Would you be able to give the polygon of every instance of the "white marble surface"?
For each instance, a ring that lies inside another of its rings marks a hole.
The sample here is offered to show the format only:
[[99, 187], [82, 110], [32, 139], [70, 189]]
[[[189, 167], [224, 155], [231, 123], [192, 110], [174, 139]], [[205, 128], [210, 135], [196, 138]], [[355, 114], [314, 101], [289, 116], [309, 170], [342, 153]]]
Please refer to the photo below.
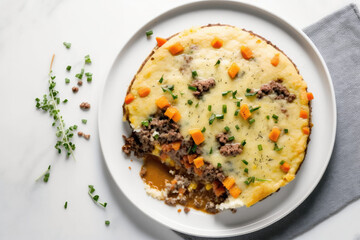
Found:
[[[38, 0], [27, 1], [23, 0], [0, 0], [0, 110], [0, 178], [0, 239], [91, 239], [181, 239], [175, 233], [151, 220], [134, 207], [118, 190], [105, 167], [99, 143], [97, 129], [97, 110], [98, 100], [108, 71], [116, 55], [128, 38], [146, 22], [162, 12], [188, 1], [174, 0], [101, 1], [85, 0], [74, 1]], [[47, 90], [47, 73], [52, 53], [56, 54], [53, 70], [58, 79], [58, 89], [61, 93], [61, 97], [70, 99], [61, 109], [67, 123], [79, 124], [79, 129], [92, 135], [90, 141], [74, 137], [77, 146], [76, 161], [59, 156], [53, 148], [55, 141], [54, 129], [50, 127], [51, 121], [48, 116], [37, 111], [34, 106], [34, 98], [42, 95]], [[307, 26], [350, 2], [356, 2], [360, 7], [360, 0], [248, 0], [281, 16], [300, 28]], [[359, 219], [360, 209], [360, 201], [358, 200], [327, 220], [297, 238], [300, 239], [360, 239]], [[83, 57], [89, 53], [94, 63], [86, 68], [93, 73], [93, 83], [84, 85], [75, 96], [71, 91], [74, 81], [68, 86], [62, 80], [80, 70]], [[94, 205], [87, 194], [87, 184], [94, 184], [101, 199], [109, 202], [106, 210]], [[50, 164], [52, 165], [50, 180], [47, 184], [34, 181]], [[78, 105], [83, 101], [91, 102], [90, 112], [79, 111]], [[62, 41], [68, 41], [72, 43], [70, 51], [64, 48]], [[68, 64], [74, 66], [71, 74], [66, 73], [65, 68]], [[108, 219], [112, 222], [108, 228], [103, 222]], [[82, 118], [88, 119], [87, 126], [81, 123]], [[68, 200], [68, 209], [64, 211], [63, 204]]]

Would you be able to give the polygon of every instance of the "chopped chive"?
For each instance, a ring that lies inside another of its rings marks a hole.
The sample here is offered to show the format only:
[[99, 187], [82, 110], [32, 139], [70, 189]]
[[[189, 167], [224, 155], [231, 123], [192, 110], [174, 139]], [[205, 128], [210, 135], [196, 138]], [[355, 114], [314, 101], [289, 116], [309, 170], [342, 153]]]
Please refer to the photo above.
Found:
[[246, 165], [248, 165], [248, 162], [246, 160], [242, 160], [242, 162]]
[[149, 126], [149, 122], [150, 121], [146, 120], [141, 122], [142, 126], [147, 126], [145, 127]]
[[280, 163], [280, 165], [283, 165], [285, 162], [283, 159]]
[[66, 201], [64, 205], [64, 209], [67, 209], [68, 202]]
[[155, 141], [156, 140], [159, 138], [159, 134], [155, 134], [154, 137]]
[[231, 129], [227, 126], [224, 127], [224, 128], [226, 132], [229, 132], [230, 130]]
[[237, 101], [236, 103], [237, 107], [241, 107], [240, 106], [241, 101]]
[[212, 154], [213, 152], [212, 146], [209, 152], [209, 154]]
[[85, 58], [85, 64], [90, 64], [92, 62], [90, 58], [90, 55], [87, 55], [83, 58]]
[[87, 123], [87, 120], [86, 119], [82, 119], [82, 123], [85, 124]]
[[161, 84], [163, 83], [163, 75], [162, 75], [158, 82]]
[[63, 45], [68, 49], [72, 48], [71, 47], [71, 43], [67, 42], [63, 42]]
[[192, 71], [192, 78], [196, 78], [198, 75], [197, 71]]
[[238, 130], [241, 128], [237, 125], [235, 125], [235, 128]]
[[65, 82], [66, 84], [70, 83], [70, 79], [69, 78], [65, 78]]
[[192, 106], [193, 102], [192, 100], [188, 100], [187, 102], [190, 106], [191, 104]]
[[259, 106], [254, 108], [250, 107], [250, 112], [253, 112], [261, 108], [261, 106]]
[[196, 152], [197, 146], [198, 145], [194, 144], [191, 149], [191, 152], [194, 153]]
[[215, 114], [211, 114], [210, 118], [209, 119], [209, 125], [211, 125], [214, 121], [216, 117], [216, 115]]
[[248, 168], [245, 168], [244, 171], [246, 173], [248, 173]]
[[197, 88], [193, 86], [189, 85], [188, 84], [188, 89], [192, 90], [193, 91], [197, 91]]
[[249, 124], [253, 124], [255, 121], [255, 119], [250, 119], [248, 120]]
[[227, 113], [227, 105], [225, 104], [223, 105], [222, 106], [222, 111], [224, 114]]
[[71, 70], [71, 66], [69, 64], [66, 68], [67, 71], [70, 71]]
[[274, 148], [273, 150], [277, 151], [281, 151], [283, 148], [284, 147], [279, 148], [277, 144], [278, 143], [275, 143]]
[[274, 114], [272, 116], [273, 119], [278, 120], [278, 116]]
[[208, 111], [211, 111], [212, 107], [211, 105], [208, 105]]
[[237, 90], [236, 90], [232, 92], [232, 95], [233, 99], [236, 99]]
[[146, 36], [148, 37], [152, 35], [153, 33], [153, 31], [151, 30], [147, 31], [146, 32]]
[[216, 119], [224, 119], [224, 115], [222, 114], [217, 114], [216, 117]]
[[234, 112], [234, 116], [238, 116], [238, 115], [240, 111], [240, 109], [238, 109]]
[[241, 143], [242, 146], [245, 146], [246, 144], [246, 140], [243, 140]]
[[218, 163], [217, 166], [217, 168], [220, 168], [222, 166], [221, 163]]
[[254, 96], [257, 94], [257, 90], [256, 92], [250, 93], [246, 92], [248, 93], [245, 93], [246, 98], [247, 97]]
[[256, 181], [262, 182], [266, 181], [270, 181], [271, 180], [265, 179], [263, 179], [255, 178]]
[[106, 220], [105, 223], [106, 226], [109, 226], [110, 225], [110, 221], [108, 220]]
[[288, 133], [288, 129], [284, 129], [284, 133]]
[[228, 90], [230, 91], [222, 92], [222, 96], [225, 96], [229, 93], [233, 91]]
[[261, 144], [258, 145], [258, 150], [261, 151], [263, 150], [263, 148]]
[[199, 101], [195, 106], [196, 109], [199, 105]]
[[270, 117], [268, 114], [266, 117], [269, 121]]
[[248, 87], [246, 90], [246, 93], [250, 93], [251, 91], [250, 87], [249, 89]]
[[236, 138], [234, 136], [230, 136], [229, 138], [228, 136], [228, 141], [232, 141]]
[[206, 130], [206, 128], [204, 126], [201, 131], [201, 132], [205, 132]]
[[220, 59], [218, 59], [214, 66], [221, 64], [220, 63]]

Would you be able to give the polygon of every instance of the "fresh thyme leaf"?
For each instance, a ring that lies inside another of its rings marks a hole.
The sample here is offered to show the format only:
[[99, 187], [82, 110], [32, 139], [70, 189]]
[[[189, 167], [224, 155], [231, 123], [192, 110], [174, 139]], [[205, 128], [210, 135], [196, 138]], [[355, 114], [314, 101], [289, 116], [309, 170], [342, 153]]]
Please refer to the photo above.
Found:
[[216, 119], [224, 119], [224, 115], [222, 114], [217, 114], [216, 117]]
[[71, 156], [75, 159], [73, 152], [76, 149], [75, 145], [70, 141], [74, 134], [74, 130], [76, 130], [77, 126], [71, 126], [68, 128], [65, 127], [65, 123], [62, 116], [60, 114], [60, 109], [57, 108], [60, 102], [60, 98], [58, 96], [59, 92], [55, 88], [56, 84], [55, 80], [55, 76], [52, 75], [52, 66], [54, 55], [53, 56], [50, 67], [48, 85], [49, 92], [43, 95], [42, 101], [38, 98], [36, 98], [36, 103], [35, 107], [40, 110], [40, 109], [49, 113], [50, 117], [52, 117], [53, 121], [52, 126], [56, 127], [56, 136], [58, 139], [55, 145], [55, 148], [58, 152], [60, 154], [63, 148], [66, 152], [66, 156]]
[[50, 164], [47, 169], [41, 176], [36, 179], [36, 181], [37, 181], [43, 177], [43, 181], [47, 183], [50, 176], [50, 172], [51, 166]]
[[63, 103], [67, 103], [68, 101], [68, 99], [64, 99], [63, 102]]
[[102, 203], [98, 201], [99, 199], [99, 195], [94, 195], [96, 196], [91, 195], [95, 192], [95, 189], [93, 185], [88, 185], [89, 190], [88, 191], [89, 196], [91, 197], [94, 202], [105, 208], [106, 208], [107, 204], [106, 202]]
[[251, 105], [250, 107], [250, 111], [251, 113], [261, 108], [261, 106], [255, 107], [254, 109]]
[[66, 68], [67, 71], [70, 71], [71, 70], [71, 66], [69, 64]]
[[196, 78], [198, 75], [197, 71], [192, 71], [192, 78]]
[[108, 220], [106, 220], [105, 223], [106, 226], [109, 226], [110, 225], [110, 221]]
[[71, 47], [71, 43], [67, 42], [63, 42], [63, 45], [68, 49], [72, 48]]
[[64, 209], [67, 209], [68, 202], [66, 201], [64, 205]]
[[87, 119], [83, 119], [81, 120], [83, 124], [87, 124]]
[[66, 84], [70, 83], [70, 79], [69, 78], [65, 78], [65, 82]]

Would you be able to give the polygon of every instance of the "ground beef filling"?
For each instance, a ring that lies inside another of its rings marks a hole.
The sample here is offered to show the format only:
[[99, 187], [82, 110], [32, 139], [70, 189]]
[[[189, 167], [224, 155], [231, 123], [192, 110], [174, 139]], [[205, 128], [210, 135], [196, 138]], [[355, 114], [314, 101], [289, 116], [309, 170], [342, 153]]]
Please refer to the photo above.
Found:
[[191, 83], [190, 86], [195, 87], [196, 87], [197, 90], [193, 92], [193, 95], [197, 98], [201, 98], [202, 95], [210, 90], [210, 88], [214, 87], [216, 83], [215, 80], [216, 79], [210, 78], [209, 79], [203, 80], [196, 80]]
[[[194, 159], [202, 154], [201, 145], [197, 146], [192, 139], [185, 139], [179, 132], [180, 126], [163, 115], [164, 110], [151, 117], [147, 126], [142, 126], [140, 130], [133, 131], [130, 137], [123, 136], [125, 143], [122, 150], [127, 154], [133, 152], [136, 157], [145, 157], [152, 153], [156, 145], [161, 145], [160, 156], [160, 161], [168, 167], [168, 171], [173, 177], [173, 181], [164, 180], [167, 192], [167, 196], [165, 199], [165, 203], [172, 206], [179, 204], [212, 213], [218, 212], [216, 205], [222, 203], [227, 197], [227, 193], [221, 182], [226, 178], [221, 167], [217, 168], [205, 161], [203, 166], [197, 169], [193, 163]], [[140, 175], [144, 180], [149, 170], [144, 166], [140, 172]], [[179, 149], [174, 149], [174, 144], [180, 144]], [[231, 153], [232, 149], [227, 151]], [[171, 162], [167, 161], [171, 158]]]
[[256, 97], [260, 99], [265, 96], [273, 93], [277, 95], [275, 98], [276, 99], [284, 99], [288, 101], [289, 103], [293, 102], [296, 98], [296, 96], [295, 94], [291, 94], [285, 86], [281, 83], [284, 82], [280, 79], [277, 80], [273, 81], [272, 80], [269, 84], [265, 84], [261, 86], [259, 91], [257, 92]]
[[227, 133], [220, 133], [215, 136], [216, 138], [216, 139], [220, 145], [219, 149], [221, 154], [224, 156], [236, 156], [242, 153], [243, 150], [243, 146], [239, 143], [232, 143], [233, 140], [229, 140], [229, 137]]

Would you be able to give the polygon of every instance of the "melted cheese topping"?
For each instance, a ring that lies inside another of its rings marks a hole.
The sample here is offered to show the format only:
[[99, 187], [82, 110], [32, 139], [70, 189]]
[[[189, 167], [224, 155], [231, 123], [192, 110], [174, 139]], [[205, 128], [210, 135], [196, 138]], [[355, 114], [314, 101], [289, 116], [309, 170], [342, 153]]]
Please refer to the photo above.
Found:
[[[249, 206], [264, 198], [289, 182], [294, 179], [296, 172], [304, 158], [308, 135], [303, 134], [302, 128], [309, 125], [309, 119], [299, 118], [300, 110], [310, 111], [306, 94], [307, 85], [298, 73], [296, 68], [286, 56], [262, 39], [250, 33], [231, 26], [213, 26], [201, 28], [192, 28], [173, 37], [161, 47], [157, 49], [136, 76], [130, 91], [136, 98], [133, 102], [125, 106], [125, 111], [132, 126], [135, 130], [141, 127], [141, 122], [157, 111], [155, 100], [161, 96], [166, 96], [170, 103], [180, 111], [182, 117], [178, 123], [181, 125], [181, 133], [184, 137], [189, 138], [189, 129], [206, 127], [205, 140], [202, 146], [204, 160], [211, 163], [216, 167], [220, 162], [225, 175], [234, 177], [238, 186], [243, 190], [238, 198]], [[285, 100], [275, 100], [274, 95], [265, 96], [261, 99], [254, 97], [245, 97], [246, 88], [258, 89], [263, 85], [277, 79], [282, 79], [285, 87], [292, 93], [296, 95], [296, 99], [290, 104]], [[230, 128], [229, 136], [235, 136], [233, 143], [246, 140], [243, 152], [235, 157], [226, 157], [221, 155], [218, 149], [220, 145], [216, 142], [215, 135], [224, 131], [225, 125]], [[193, 91], [189, 90], [188, 86], [193, 80], [191, 71], [197, 71], [198, 79], [214, 78], [217, 84], [199, 100], [193, 96]], [[259, 110], [253, 112], [251, 118], [256, 121], [251, 124], [240, 116], [234, 116], [235, 111], [239, 108], [230, 93], [222, 97], [222, 92], [237, 90], [236, 98], [243, 98], [241, 104], [245, 103], [253, 107], [262, 106]], [[274, 143], [267, 137], [274, 126], [282, 130], [277, 144], [281, 151], [274, 151]], [[182, 54], [173, 56], [167, 48], [177, 42], [181, 43], [185, 50]], [[209, 126], [209, 119], [212, 113], [222, 114], [222, 105], [227, 105], [227, 112], [223, 120], [217, 119]], [[250, 60], [243, 59], [239, 49], [244, 45], [252, 50], [254, 58]], [[234, 62], [241, 68], [236, 78], [231, 79], [228, 74], [228, 68]], [[162, 92], [161, 85], [174, 84], [174, 94], [179, 96], [175, 101], [168, 92]], [[136, 90], [141, 87], [149, 87], [152, 91], [146, 98], [140, 98]], [[211, 42], [216, 37], [222, 39], [224, 43], [220, 49], [216, 49], [211, 46]], [[280, 163], [283, 159], [291, 165], [291, 170], [287, 173], [281, 172]], [[271, 60], [276, 53], [280, 53], [280, 63], [275, 67], [271, 64]], [[244, 183], [251, 176], [268, 181], [256, 181], [248, 185]], [[278, 115], [278, 121], [272, 118], [273, 114]], [[188, 105], [187, 100], [192, 100], [194, 104]], [[163, 84], [157, 81], [163, 76]], [[212, 111], [208, 111], [208, 105], [212, 105]], [[243, 171], [248, 167], [248, 175]], [[284, 133], [283, 129], [288, 129], [288, 133]], [[248, 165], [244, 164], [242, 160], [246, 160]], [[209, 154], [211, 147], [214, 153]], [[237, 124], [241, 129], [234, 128]], [[258, 147], [261, 143], [262, 152]], [[220, 59], [220, 64], [214, 65]]]

